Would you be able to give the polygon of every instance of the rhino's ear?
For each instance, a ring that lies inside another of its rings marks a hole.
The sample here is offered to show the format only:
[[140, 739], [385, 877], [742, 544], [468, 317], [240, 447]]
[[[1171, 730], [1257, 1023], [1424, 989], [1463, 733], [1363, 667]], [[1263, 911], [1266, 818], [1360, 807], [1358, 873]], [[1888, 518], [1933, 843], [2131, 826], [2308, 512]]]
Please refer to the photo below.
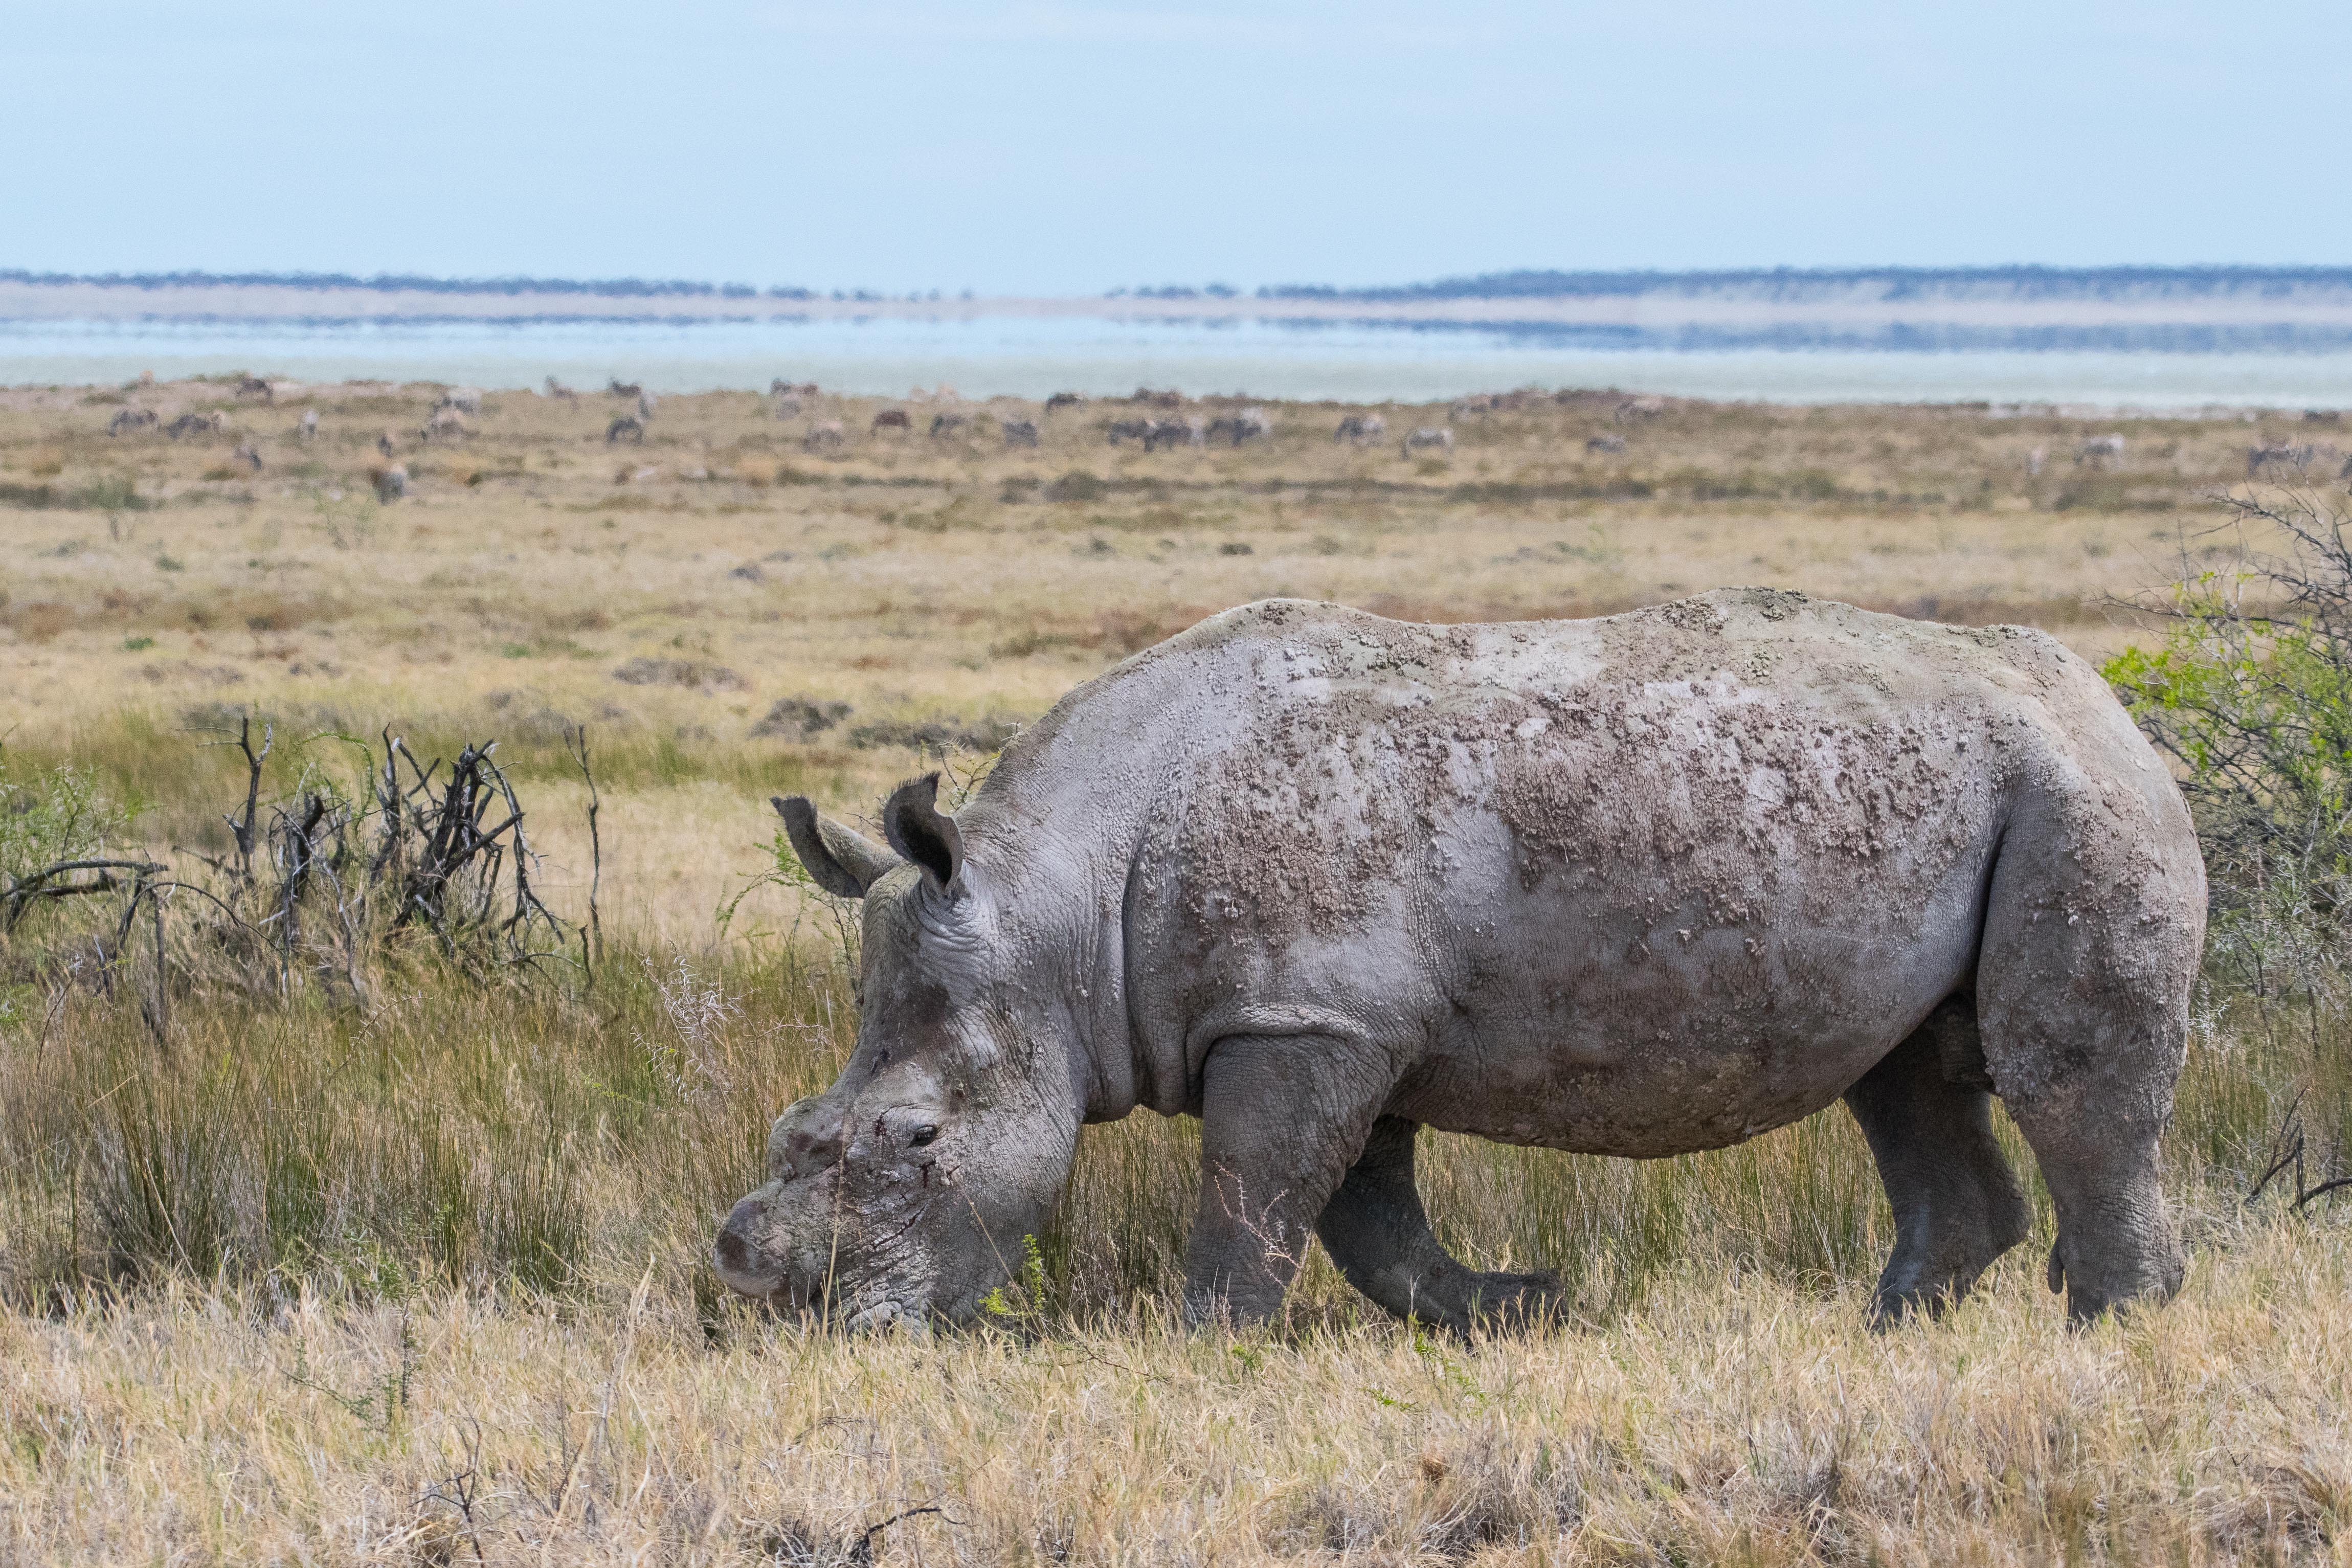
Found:
[[872, 842], [852, 829], [820, 815], [807, 797], [772, 797], [772, 803], [782, 817], [795, 852], [814, 880], [826, 891], [846, 898], [862, 898], [874, 882], [898, 863], [890, 851]]
[[960, 833], [952, 818], [937, 809], [936, 797], [939, 777], [936, 773], [900, 784], [884, 806], [883, 824], [889, 844], [900, 856], [920, 867], [937, 888], [954, 891], [963, 858]]

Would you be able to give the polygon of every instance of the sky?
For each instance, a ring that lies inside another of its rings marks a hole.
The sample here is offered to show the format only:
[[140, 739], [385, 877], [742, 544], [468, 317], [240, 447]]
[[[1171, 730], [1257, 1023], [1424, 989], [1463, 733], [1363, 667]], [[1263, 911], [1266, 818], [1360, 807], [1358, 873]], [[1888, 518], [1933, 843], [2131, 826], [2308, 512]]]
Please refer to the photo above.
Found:
[[82, 272], [178, 269], [675, 278], [833, 289], [1060, 295], [1171, 282], [1385, 284], [1519, 268], [2352, 262], [2352, 213], [2336, 177], [2352, 88], [2352, 6], [2249, 0], [1558, 3], [1045, 0], [1010, 5], [794, 0], [402, 0], [398, 5], [281, 0], [0, 0], [0, 267]]

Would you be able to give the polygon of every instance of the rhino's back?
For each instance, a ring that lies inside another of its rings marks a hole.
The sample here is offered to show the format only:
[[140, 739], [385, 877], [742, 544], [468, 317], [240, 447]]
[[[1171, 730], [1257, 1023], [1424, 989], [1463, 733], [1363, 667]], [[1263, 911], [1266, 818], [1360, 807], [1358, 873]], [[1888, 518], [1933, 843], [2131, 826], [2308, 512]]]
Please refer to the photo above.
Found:
[[[1546, 709], [1732, 687], [1835, 717], [1900, 707], [2009, 698], [2045, 703], [2083, 678], [2112, 706], [2089, 667], [2044, 633], [2019, 626], [1964, 627], [1913, 620], [1776, 589], [1726, 589], [1612, 616], [1440, 626], [1396, 621], [1340, 605], [1297, 600], [1265, 600], [1213, 616], [1128, 666], [1139, 673], [1158, 659], [1188, 665], [1212, 704], [1259, 723], [1300, 710], [1334, 730], [1391, 720], [1402, 710], [1424, 711], [1476, 726], [1533, 702]], [[1116, 702], [1117, 671], [1101, 695]]]
[[1174, 1104], [1220, 1034], [1331, 1019], [1393, 1040], [1416, 1061], [1399, 1110], [1440, 1126], [1573, 1148], [1645, 1154], [1721, 1143], [1813, 1110], [1841, 1091], [1971, 972], [1992, 862], [2021, 801], [2116, 801], [2114, 780], [2139, 785], [2148, 837], [2185, 836], [2177, 795], [2095, 672], [2042, 633], [1937, 626], [1770, 591], [1734, 590], [1593, 621], [1414, 626], [1328, 605], [1279, 600], [1226, 612], [1080, 690], [1012, 751], [991, 785], [1057, 776], [1060, 822], [1139, 803], [1125, 891], [1131, 1012], [1156, 1103]]
[[2052, 751], [2091, 742], [2126, 752], [2140, 743], [2095, 675], [2046, 635], [2012, 627], [1973, 629], [1928, 625], [1766, 590], [1731, 590], [1622, 616], [1589, 620], [1436, 626], [1404, 624], [1333, 606], [1278, 601], [1228, 612], [1166, 647], [1162, 654], [1186, 671], [1195, 743], [1175, 767], [1185, 777], [1186, 816], [1208, 825], [1193, 869], [1213, 882], [1256, 882], [1308, 919], [1355, 900], [1368, 883], [1424, 872], [1433, 840], [1507, 837], [1515, 877], [1527, 882], [1580, 871], [1662, 895], [1669, 883], [1721, 886], [1731, 867], [1878, 861], [1878, 880], [1948, 857], [1958, 824], [1984, 825], [2015, 780]]

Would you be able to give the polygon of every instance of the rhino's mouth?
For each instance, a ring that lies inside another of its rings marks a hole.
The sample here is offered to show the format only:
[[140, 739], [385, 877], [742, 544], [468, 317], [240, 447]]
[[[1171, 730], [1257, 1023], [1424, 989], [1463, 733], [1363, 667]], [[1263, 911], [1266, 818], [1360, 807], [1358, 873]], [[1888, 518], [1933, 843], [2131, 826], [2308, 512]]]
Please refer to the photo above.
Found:
[[898, 1301], [886, 1300], [848, 1316], [840, 1323], [844, 1331], [852, 1335], [875, 1332], [896, 1327], [923, 1338], [929, 1337], [929, 1321], [928, 1316], [919, 1311], [910, 1311]]
[[967, 1323], [982, 1315], [982, 1297], [996, 1279], [988, 1269], [943, 1267], [933, 1241], [920, 1228], [932, 1211], [911, 1194], [898, 1194], [879, 1216], [868, 1212], [863, 1222], [845, 1222], [858, 1205], [840, 1203], [838, 1169], [821, 1179], [779, 1183], [740, 1202], [713, 1245], [712, 1262], [727, 1287], [786, 1314], [807, 1316], [856, 1333], [902, 1324], [919, 1331], [933, 1322]]
[[791, 1315], [805, 1315], [854, 1334], [876, 1331], [898, 1324], [921, 1334], [927, 1331], [934, 1309], [926, 1304], [929, 1294], [918, 1284], [883, 1275], [854, 1279], [828, 1268], [798, 1268], [790, 1256], [758, 1258], [738, 1239], [732, 1247], [723, 1234], [712, 1258], [722, 1282], [738, 1293], [764, 1302], [773, 1310]]

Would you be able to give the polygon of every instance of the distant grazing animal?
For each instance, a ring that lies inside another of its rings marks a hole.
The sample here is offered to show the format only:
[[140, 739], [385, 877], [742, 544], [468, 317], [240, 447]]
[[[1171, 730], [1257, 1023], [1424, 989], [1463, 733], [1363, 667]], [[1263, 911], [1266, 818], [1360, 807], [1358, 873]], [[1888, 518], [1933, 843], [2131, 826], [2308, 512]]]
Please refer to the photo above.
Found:
[[1110, 422], [1106, 428], [1109, 444], [1115, 447], [1130, 438], [1142, 443], [1148, 451], [1151, 447], [1154, 422], [1141, 419], [1128, 419]]
[[2104, 468], [2111, 461], [2120, 461], [2125, 454], [2126, 445], [2125, 437], [2119, 434], [2109, 434], [2086, 439], [2078, 447], [2074, 461], [2079, 466], [2087, 465], [2094, 468]]
[[1518, 410], [1528, 406], [1536, 395], [1524, 390], [1507, 393], [1475, 395], [1457, 401], [1449, 407], [1449, 419], [1458, 420], [1465, 416]]
[[395, 455], [395, 447], [393, 436], [389, 429], [380, 433], [376, 442], [376, 447], [381, 455], [389, 459]]
[[223, 416], [217, 412], [204, 414], [190, 412], [182, 415], [164, 426], [164, 433], [174, 440], [194, 436], [219, 433], [224, 427]]
[[551, 374], [545, 378], [545, 395], [551, 399], [576, 402], [578, 394]]
[[968, 417], [962, 415], [939, 414], [934, 416], [929, 427], [929, 436], [934, 439], [943, 438], [964, 427], [968, 423]]
[[1614, 434], [1602, 434], [1589, 438], [1584, 445], [1588, 454], [1622, 454], [1627, 449], [1624, 437]]
[[1007, 447], [1036, 447], [1039, 443], [1039, 427], [1036, 422], [1024, 418], [1003, 421], [1001, 426], [1004, 442]]
[[1223, 439], [1235, 447], [1250, 440], [1267, 438], [1270, 435], [1271, 426], [1265, 410], [1258, 407], [1249, 407], [1211, 422], [1206, 437], [1212, 442]]
[[813, 423], [802, 440], [803, 449], [811, 452], [841, 450], [845, 445], [845, 432], [842, 422], [836, 419]]
[[1064, 391], [1049, 395], [1044, 405], [1044, 411], [1048, 416], [1062, 408], [1081, 406], [1087, 401], [1085, 396], [1074, 392]]
[[787, 382], [782, 378], [775, 378], [772, 383], [770, 393], [774, 395], [791, 395], [804, 397], [813, 397], [818, 395], [818, 384], [814, 382], [794, 384]]
[[1627, 399], [1618, 404], [1612, 414], [1612, 418], [1619, 423], [1628, 423], [1659, 417], [1666, 412], [1667, 405], [1664, 398], [1654, 395], [1643, 395]]
[[607, 394], [615, 396], [633, 399], [642, 395], [644, 389], [640, 384], [621, 382], [616, 378], [608, 379]]
[[1336, 426], [1333, 438], [1334, 442], [1359, 446], [1378, 444], [1384, 439], [1387, 427], [1384, 417], [1377, 414], [1358, 416], [1353, 415], [1343, 417]]
[[2246, 462], [2246, 473], [2249, 479], [2273, 466], [2291, 468], [2299, 472], [2308, 467], [2316, 454], [2313, 445], [2292, 445], [2274, 441], [2249, 448]]
[[257, 447], [249, 443], [238, 445], [233, 455], [236, 458], [247, 464], [254, 472], [258, 473], [264, 468], [264, 460]]
[[298, 423], [296, 433], [299, 438], [305, 440], [315, 438], [319, 428], [319, 416], [316, 408], [307, 408]]
[[274, 401], [274, 389], [271, 384], [264, 378], [247, 375], [242, 378], [236, 388], [236, 395], [239, 397], [258, 396], [266, 403]]
[[160, 424], [160, 417], [156, 412], [151, 409], [125, 407], [118, 410], [108, 423], [108, 433], [111, 437], [131, 430], [156, 428]]
[[604, 438], [608, 446], [626, 439], [635, 444], [642, 446], [645, 439], [645, 423], [639, 416], [625, 415], [613, 419], [608, 425]]
[[1203, 447], [1207, 440], [1207, 426], [1197, 417], [1186, 416], [1153, 421], [1146, 443], [1147, 450], [1166, 446]]
[[1450, 455], [1454, 449], [1454, 442], [1452, 431], [1446, 428], [1423, 426], [1413, 429], [1404, 437], [1401, 450], [1406, 456], [1417, 450], [1440, 449]]
[[442, 406], [435, 409], [419, 431], [420, 440], [430, 442], [438, 438], [462, 440], [470, 434], [464, 418], [455, 407]]
[[1133, 403], [1166, 408], [1181, 407], [1182, 401], [1181, 392], [1174, 390], [1155, 390], [1139, 386], [1129, 400]]
[[482, 405], [483, 395], [478, 389], [466, 388], [454, 388], [444, 392], [434, 406], [437, 410], [448, 409], [470, 416], [479, 416]]
[[784, 1110], [767, 1139], [762, 1183], [736, 1205], [713, 1239], [716, 1272], [732, 1289], [855, 1330], [977, 1321], [1062, 1200], [1084, 1128], [1150, 1110], [1198, 1118], [1201, 1154], [1181, 1307], [1191, 1321], [1256, 1323], [1274, 1316], [1314, 1237], [1354, 1288], [1395, 1315], [1459, 1330], [1559, 1305], [1557, 1279], [1469, 1267], [1433, 1231], [1414, 1175], [1422, 1129], [1577, 1153], [1652, 1159], [1738, 1144], [1844, 1100], [1891, 1199], [1893, 1246], [1869, 1310], [1880, 1322], [1944, 1311], [2037, 1224], [1990, 1113], [1994, 1095], [2039, 1165], [2056, 1220], [2045, 1276], [2077, 1321], [2175, 1294], [2185, 1267], [2160, 1149], [2185, 1052], [2206, 924], [2207, 879], [2192, 823], [2169, 771], [2093, 665], [2039, 630], [1932, 625], [1766, 589], [1730, 589], [1607, 618], [1433, 626], [1289, 599], [1230, 609], [1082, 684], [1013, 742], [960, 810], [942, 811], [933, 774], [888, 796], [873, 838], [795, 796], [776, 801], [791, 847], [818, 888], [862, 902], [862, 1010], [839, 1080]]
[[379, 500], [385, 503], [404, 498], [407, 492], [409, 477], [404, 467], [395, 465], [389, 468], [373, 471], [372, 477]]
[[879, 411], [871, 421], [870, 431], [877, 434], [885, 430], [896, 430], [911, 432], [911, 419], [904, 409], [891, 408]]

